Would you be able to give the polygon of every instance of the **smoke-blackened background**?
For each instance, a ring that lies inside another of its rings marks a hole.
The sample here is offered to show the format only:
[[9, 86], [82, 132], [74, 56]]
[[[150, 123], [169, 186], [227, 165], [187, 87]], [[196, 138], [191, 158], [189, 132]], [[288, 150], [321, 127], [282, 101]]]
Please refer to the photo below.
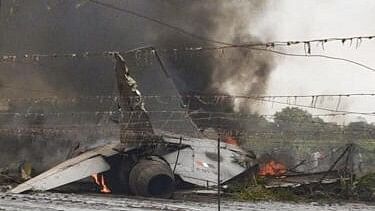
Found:
[[[268, 55], [246, 49], [228, 49], [216, 51], [197, 54], [186, 53], [177, 59], [177, 63], [172, 61], [179, 75], [183, 80], [184, 88], [186, 92], [197, 92], [238, 95], [257, 94], [263, 94], [267, 85], [267, 81], [273, 65], [273, 58]], [[197, 35], [209, 38], [209, 39], [234, 44], [260, 41], [255, 37], [253, 37], [251, 31], [254, 24], [257, 20], [257, 16], [262, 13], [265, 6], [265, 1], [210, 1], [168, 1], [165, 15], [176, 24]], [[221, 45], [210, 41], [204, 41], [197, 39], [192, 39], [186, 36], [177, 36], [167, 31], [163, 32], [157, 41], [158, 44], [169, 47], [197, 46], [204, 45]], [[236, 111], [254, 111], [249, 104], [240, 105], [240, 102], [235, 102], [233, 109]]]
[[[66, 0], [68, 1], [52, 0], [29, 1], [25, 0], [3, 0], [1, 10], [1, 54], [43, 53], [47, 54], [56, 53], [115, 50], [121, 50], [135, 48], [143, 46], [152, 46], [168, 48], [173, 47], [179, 48], [183, 47], [215, 45], [219, 44], [198, 39], [175, 31], [155, 23], [123, 13], [96, 5], [88, 1]], [[251, 35], [251, 28], [262, 8], [264, 3], [257, 1], [216, 1], [212, 0], [204, 1], [197, 0], [189, 1], [152, 1], [148, 0], [130, 1], [111, 0], [104, 3], [111, 3], [119, 7], [129, 9], [156, 18], [200, 36], [229, 43], [254, 42], [259, 41]], [[232, 94], [260, 94], [264, 91], [273, 63], [272, 58], [246, 49], [236, 49], [185, 55], [181, 55], [175, 59], [169, 55], [163, 55], [167, 60], [170, 68], [180, 76], [177, 80], [184, 81], [180, 88], [186, 91], [209, 92]], [[113, 87], [113, 75], [109, 59], [72, 60], [66, 59], [57, 59], [53, 61], [41, 61], [41, 65], [3, 65], [2, 69], [12, 69], [12, 75], [2, 74], [2, 85], [18, 84], [28, 88], [33, 87], [47, 91], [57, 92], [62, 95], [85, 95], [89, 94], [96, 95], [112, 93]], [[7, 88], [7, 94], [11, 89], [13, 97], [15, 89]]]
[[[126, 50], [146, 46], [154, 46], [158, 48], [179, 48], [199, 46], [217, 46], [221, 44], [188, 35], [158, 24], [125, 13], [100, 6], [89, 1], [67, 0], [1, 0], [0, 29], [0, 55], [17, 55], [20, 59], [25, 54], [42, 54], [86, 52], [99, 52], [111, 50]], [[110, 95], [117, 93], [112, 59], [103, 57], [87, 58], [42, 58], [36, 63], [25, 63], [18, 59], [16, 63], [0, 64], [0, 94], [2, 99], [37, 98], [53, 97], [59, 100], [85, 96]], [[236, 95], [261, 94], [265, 91], [269, 75], [274, 63], [270, 56], [247, 49], [229, 49], [197, 53], [185, 52], [172, 53], [167, 51], [159, 53], [173, 77], [181, 93], [228, 94]], [[212, 0], [193, 0], [187, 1], [173, 0], [106, 0], [105, 3], [136, 11], [183, 29], [199, 36], [228, 43], [258, 42], [257, 38], [252, 36], [252, 27], [264, 8], [264, 1]], [[46, 115], [14, 120], [13, 116], [2, 117], [2, 128], [16, 127], [45, 128], [72, 122], [71, 117], [63, 117], [60, 121], [47, 117], [47, 112], [93, 112], [111, 109], [113, 105], [95, 102], [71, 103], [75, 105], [42, 103], [12, 103], [2, 102], [1, 108], [6, 112], [23, 113], [42, 113]], [[34, 156], [28, 155], [30, 151], [37, 151], [41, 160], [45, 153], [53, 152], [56, 147], [72, 142], [71, 146], [80, 148], [85, 142], [92, 143], [105, 136], [96, 129], [82, 129], [75, 133], [53, 135], [54, 143], [46, 140], [52, 137], [44, 133], [39, 134], [31, 140], [46, 141], [43, 145], [43, 153], [39, 152], [40, 144], [23, 144], [27, 140], [10, 136], [5, 139], [13, 140], [18, 145], [4, 143], [2, 149], [21, 148], [23, 153], [16, 153], [14, 158], [6, 157], [2, 160], [23, 160]], [[232, 111], [253, 112], [258, 109], [251, 104], [231, 101], [219, 106], [206, 106], [202, 108], [209, 111], [223, 109]], [[134, 69], [146, 68], [159, 68], [157, 63], [141, 64], [144, 60], [136, 61], [137, 56], [132, 55], [127, 58]], [[82, 125], [99, 124], [101, 117], [90, 118], [75, 122]], [[64, 151], [60, 151], [48, 165], [69, 154], [71, 149]], [[38, 160], [42, 165], [47, 162]], [[197, 103], [197, 108], [203, 106]]]

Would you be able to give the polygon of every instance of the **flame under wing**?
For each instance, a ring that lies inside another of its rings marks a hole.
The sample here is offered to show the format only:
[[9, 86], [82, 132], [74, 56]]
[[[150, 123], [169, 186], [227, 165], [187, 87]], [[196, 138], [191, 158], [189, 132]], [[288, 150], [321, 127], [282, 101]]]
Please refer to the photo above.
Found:
[[13, 189], [8, 192], [13, 193], [20, 193], [31, 190], [35, 190], [44, 191], [53, 189], [78, 180], [83, 179], [92, 175], [103, 172], [108, 171], [110, 168], [109, 164], [103, 159], [103, 156], [109, 156], [119, 153], [113, 149], [119, 144], [108, 144], [108, 145], [101, 147], [95, 149], [82, 154], [78, 156], [68, 160], [41, 174], [19, 185]]

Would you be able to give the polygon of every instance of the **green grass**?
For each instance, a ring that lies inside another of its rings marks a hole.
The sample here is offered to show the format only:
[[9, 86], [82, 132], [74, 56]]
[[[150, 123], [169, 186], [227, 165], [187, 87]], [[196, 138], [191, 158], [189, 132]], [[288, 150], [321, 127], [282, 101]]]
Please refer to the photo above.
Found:
[[[317, 186], [312, 189], [312, 192], [308, 191], [309, 187], [287, 188], [265, 188], [264, 183], [262, 178], [257, 178], [256, 182], [250, 181], [246, 184], [235, 184], [228, 190], [235, 200], [246, 201], [276, 201], [299, 202], [305, 202], [318, 201], [323, 203], [336, 202], [344, 200], [355, 201], [359, 200], [362, 201], [375, 201], [375, 173], [370, 173], [356, 180], [353, 184], [349, 184], [343, 183], [336, 184], [336, 186], [323, 186], [326, 187], [322, 189]], [[349, 192], [345, 191], [349, 189]]]
[[370, 173], [358, 179], [354, 184], [355, 188], [354, 187], [355, 195], [356, 197], [361, 200], [370, 201], [374, 201], [375, 199], [375, 173]]
[[271, 201], [269, 200], [278, 201], [299, 201], [299, 197], [291, 191], [288, 189], [282, 188], [272, 189], [268, 189], [264, 187], [264, 183], [262, 178], [257, 178], [257, 182], [251, 181], [250, 181], [246, 184], [235, 184], [229, 191], [231, 192], [233, 196], [236, 200], [245, 201]]

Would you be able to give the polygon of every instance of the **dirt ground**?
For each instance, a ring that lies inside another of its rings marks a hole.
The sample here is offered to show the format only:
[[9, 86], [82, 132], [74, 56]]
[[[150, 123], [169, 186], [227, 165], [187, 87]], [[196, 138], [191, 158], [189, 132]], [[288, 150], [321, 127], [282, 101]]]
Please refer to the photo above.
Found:
[[[0, 211], [22, 211], [26, 210], [41, 211], [60, 211], [64, 210], [71, 211], [97, 211], [128, 210], [169, 210], [173, 211], [192, 210], [217, 210], [217, 206], [214, 202], [210, 203], [202, 202], [189, 202], [178, 200], [164, 200], [152, 199], [130, 198], [108, 195], [78, 194], [46, 193], [20, 194], [14, 194], [0, 193]], [[356, 203], [342, 204], [322, 205], [317, 203], [299, 204], [275, 202], [264, 202], [248, 203], [228, 201], [223, 201], [222, 206], [222, 210], [245, 210], [262, 211], [266, 210], [271, 211], [284, 211], [288, 210], [301, 211], [330, 211], [334, 210], [343, 211], [370, 211], [375, 210], [375, 205], [355, 204]]]

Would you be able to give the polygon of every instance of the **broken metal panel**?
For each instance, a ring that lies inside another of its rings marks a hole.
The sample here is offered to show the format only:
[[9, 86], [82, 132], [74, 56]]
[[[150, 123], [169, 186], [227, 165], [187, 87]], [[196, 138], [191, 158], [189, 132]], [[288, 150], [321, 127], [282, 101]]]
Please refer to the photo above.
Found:
[[[182, 144], [187, 144], [191, 148], [182, 149], [180, 153], [175, 172], [175, 174], [179, 175], [184, 181], [201, 186], [217, 186], [218, 163], [217, 160], [217, 141], [206, 139], [184, 139]], [[220, 159], [221, 167], [220, 169], [221, 183], [224, 183], [241, 173], [247, 170], [247, 166], [241, 165], [238, 161], [242, 156], [241, 151], [235, 151], [230, 149], [225, 143], [221, 143], [220, 155], [221, 155]], [[176, 163], [177, 157], [177, 151], [163, 156], [171, 166], [173, 168]], [[173, 142], [173, 139], [165, 138], [166, 142]]]
[[82, 179], [94, 174], [100, 173], [109, 170], [110, 168], [109, 164], [100, 156], [96, 156], [98, 157], [91, 158], [78, 163], [71, 166], [68, 165], [64, 167], [56, 167], [24, 183], [9, 191], [11, 193], [21, 193], [30, 190], [37, 190], [44, 191], [53, 189]]
[[137, 83], [130, 75], [125, 61], [123, 57], [119, 54], [115, 54], [116, 63], [115, 67], [117, 82], [118, 90], [120, 95], [120, 99], [119, 104], [120, 108], [123, 112], [120, 120], [121, 128], [121, 132], [120, 139], [122, 143], [133, 145], [138, 144], [142, 142], [145, 135], [149, 135], [153, 134], [153, 129], [148, 115], [146, 110], [144, 106], [144, 101], [139, 90], [138, 91]]
[[294, 188], [299, 187], [304, 185], [317, 184], [330, 184], [342, 181], [349, 180], [350, 178], [341, 176], [339, 172], [339, 171], [326, 171], [322, 172], [312, 173], [299, 174], [291, 175], [287, 175], [276, 177], [264, 177], [264, 181], [265, 185], [263, 185], [267, 188], [291, 187]]
[[104, 156], [106, 157], [114, 155], [118, 153], [115, 149], [120, 146], [118, 143], [113, 143], [95, 149], [82, 154], [66, 161], [43, 173], [31, 179], [9, 191], [12, 193], [21, 193], [30, 190], [48, 190], [85, 178], [93, 174], [101, 173], [110, 169], [110, 168], [106, 161], [101, 157]]
[[[164, 70], [160, 59], [156, 53], [157, 60], [160, 64], [160, 67], [154, 68], [150, 67], [146, 67], [130, 73], [135, 78], [136, 82], [132, 78], [130, 79], [129, 72], [126, 66], [125, 61], [120, 55], [115, 56], [117, 60], [116, 67], [117, 74], [122, 70], [122, 76], [126, 74], [126, 77], [119, 81], [119, 90], [125, 90], [122, 92], [120, 91], [120, 95], [129, 94], [129, 87], [133, 91], [132, 95], [136, 97], [132, 101], [126, 96], [123, 101], [125, 108], [130, 109], [135, 106], [135, 110], [144, 111], [148, 116], [148, 118], [156, 135], [160, 135], [156, 132], [161, 130], [183, 135], [189, 137], [202, 137], [197, 127], [189, 116], [187, 106], [183, 104], [183, 102], [173, 80], [165, 69]], [[142, 98], [141, 93], [147, 97]], [[125, 85], [123, 81], [127, 81]], [[142, 125], [138, 125], [140, 128]]]
[[194, 170], [194, 153], [193, 149], [189, 147], [181, 150], [179, 155], [177, 159], [177, 155], [179, 153], [175, 151], [175, 152], [165, 155], [164, 157], [168, 162], [171, 168], [174, 169], [176, 165], [176, 169], [175, 173], [180, 174], [182, 173], [180, 172], [193, 172]]

